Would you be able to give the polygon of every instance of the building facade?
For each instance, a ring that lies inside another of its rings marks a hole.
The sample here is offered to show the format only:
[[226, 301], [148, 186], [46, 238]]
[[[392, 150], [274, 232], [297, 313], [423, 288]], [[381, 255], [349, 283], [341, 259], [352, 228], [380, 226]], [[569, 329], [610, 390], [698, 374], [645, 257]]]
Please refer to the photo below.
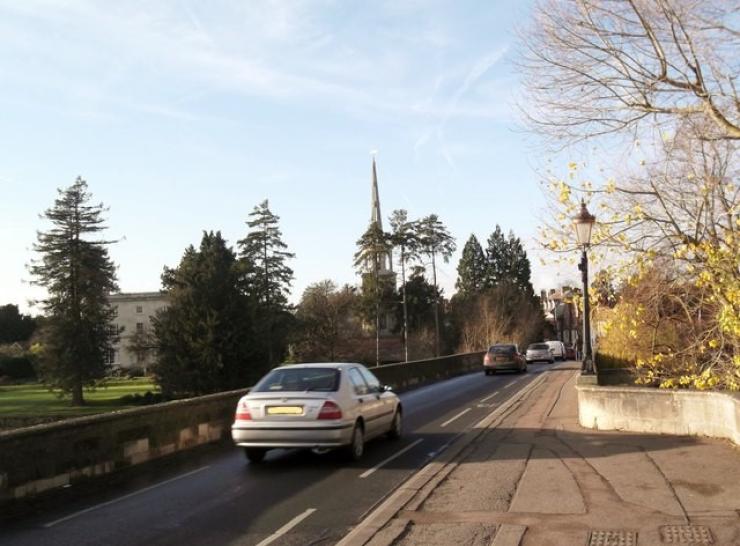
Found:
[[574, 302], [574, 296], [580, 295], [580, 290], [568, 286], [564, 286], [559, 290], [552, 289], [548, 291], [544, 290], [540, 291], [540, 296], [546, 319], [552, 327], [555, 334], [555, 339], [562, 341], [567, 344], [577, 348], [580, 343], [581, 330], [580, 327], [582, 321], [578, 307]]
[[119, 338], [108, 358], [113, 367], [127, 370], [140, 369], [146, 373], [149, 367], [154, 363], [155, 355], [151, 343], [147, 343], [153, 334], [151, 320], [159, 309], [165, 308], [168, 304], [167, 296], [159, 292], [141, 292], [137, 293], [118, 293], [109, 295], [109, 302], [116, 311], [114, 326]]

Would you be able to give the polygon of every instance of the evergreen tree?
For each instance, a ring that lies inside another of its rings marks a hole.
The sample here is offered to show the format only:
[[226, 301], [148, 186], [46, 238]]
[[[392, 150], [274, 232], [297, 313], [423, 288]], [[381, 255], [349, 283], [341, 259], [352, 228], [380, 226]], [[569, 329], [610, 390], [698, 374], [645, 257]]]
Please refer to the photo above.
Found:
[[[399, 293], [405, 288], [407, 303], [408, 324], [409, 332], [413, 332], [434, 324], [434, 309], [435, 303], [439, 298], [438, 290], [425, 278], [423, 267], [415, 267], [411, 273], [409, 278], [404, 287], [399, 288]], [[402, 314], [403, 310], [400, 305], [397, 309], [397, 316]]]
[[176, 269], [165, 268], [162, 278], [163, 289], [168, 293], [169, 306], [159, 311], [152, 321], [160, 355], [155, 370], [158, 383], [166, 396], [198, 395], [243, 387], [255, 380], [267, 369], [261, 354], [254, 346], [255, 335], [251, 319], [254, 302], [245, 295], [241, 286], [241, 270], [233, 250], [229, 248], [219, 232], [204, 232], [199, 248], [188, 247]]
[[534, 291], [531, 282], [531, 265], [520, 239], [510, 232], [508, 243], [509, 253], [507, 261], [508, 270], [507, 277], [510, 281], [527, 295], [534, 295]]
[[0, 306], [0, 344], [27, 341], [32, 335], [36, 328], [36, 321], [33, 317], [20, 313], [17, 305], [11, 304]]
[[402, 319], [404, 347], [405, 360], [408, 361], [408, 316], [406, 286], [406, 267], [409, 262], [418, 258], [418, 250], [419, 242], [415, 227], [415, 223], [409, 221], [407, 211], [403, 209], [394, 210], [390, 219], [389, 218], [392, 230], [390, 240], [393, 246], [399, 249], [399, 264], [401, 268], [401, 285]]
[[487, 287], [495, 287], [503, 283], [510, 284], [517, 287], [525, 293], [533, 295], [533, 289], [531, 283], [531, 266], [520, 239], [510, 231], [507, 239], [498, 224], [493, 233], [489, 236], [486, 253], [487, 265]]
[[38, 233], [38, 240], [33, 249], [42, 256], [30, 266], [34, 284], [44, 287], [49, 295], [41, 301], [47, 316], [43, 332], [44, 348], [41, 360], [41, 376], [45, 383], [66, 393], [71, 393], [73, 405], [84, 405], [83, 387], [103, 378], [110, 368], [109, 357], [115, 337], [110, 334], [115, 311], [109, 304], [108, 295], [117, 289], [115, 267], [108, 254], [108, 246], [114, 242], [97, 237], [105, 228], [103, 216], [105, 209], [102, 204], [90, 204], [91, 196], [87, 190], [87, 183], [79, 177], [68, 189], [60, 189], [54, 204], [43, 216], [54, 226], [48, 231]]
[[[417, 224], [417, 230], [419, 242], [419, 251], [431, 259], [433, 275], [433, 284], [439, 295], [440, 293], [437, 282], [436, 267], [436, 257], [441, 256], [445, 263], [449, 262], [449, 258], [456, 249], [456, 245], [454, 239], [447, 229], [436, 214], [432, 214], [420, 220]], [[435, 321], [435, 355], [439, 356], [440, 337], [439, 314], [439, 297], [435, 299], [434, 311]]]
[[487, 279], [486, 283], [487, 287], [494, 287], [506, 279], [509, 273], [509, 257], [510, 247], [499, 225], [497, 224], [494, 231], [489, 237], [487, 242], [486, 257], [488, 265], [487, 270]]
[[393, 287], [389, 276], [380, 276], [380, 271], [382, 260], [391, 253], [392, 247], [390, 235], [382, 230], [377, 222], [372, 222], [356, 244], [358, 250], [354, 256], [354, 265], [363, 275], [362, 293], [363, 297], [363, 308], [366, 313], [369, 307], [374, 311], [376, 346], [376, 365], [380, 363], [379, 350], [380, 315], [388, 306], [388, 297], [393, 294]]
[[[256, 297], [261, 323], [264, 327], [260, 336], [266, 343], [268, 363], [273, 364], [275, 360], [274, 355], [284, 351], [287, 334], [285, 330], [285, 321], [288, 307], [287, 300], [293, 278], [293, 271], [287, 264], [288, 260], [294, 258], [295, 254], [288, 252], [279, 227], [279, 217], [271, 212], [267, 199], [254, 208], [246, 225], [251, 229], [246, 238], [238, 242], [248, 292]], [[275, 332], [282, 332], [276, 340]]]
[[485, 254], [478, 240], [472, 233], [463, 249], [462, 255], [457, 268], [458, 274], [456, 285], [459, 294], [464, 297], [471, 296], [478, 294], [484, 290], [487, 282], [488, 266]]

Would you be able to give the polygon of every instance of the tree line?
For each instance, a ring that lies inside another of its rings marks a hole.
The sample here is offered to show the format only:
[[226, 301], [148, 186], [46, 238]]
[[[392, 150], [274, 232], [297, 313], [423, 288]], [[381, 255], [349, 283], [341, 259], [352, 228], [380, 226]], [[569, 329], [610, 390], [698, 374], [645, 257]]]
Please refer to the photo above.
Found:
[[[129, 351], [152, 351], [156, 354], [155, 377], [165, 397], [196, 395], [248, 386], [279, 362], [348, 359], [379, 362], [378, 344], [374, 356], [357, 350], [355, 341], [366, 337], [367, 325], [373, 323], [377, 341], [381, 314], [395, 317], [393, 331], [403, 343], [405, 360], [464, 350], [478, 350], [498, 338], [523, 342], [540, 336], [544, 319], [531, 285], [529, 262], [520, 240], [511, 233], [507, 239], [499, 227], [490, 235], [485, 253], [473, 235], [467, 243], [458, 267], [457, 294], [446, 300], [436, 278], [439, 259], [447, 263], [456, 248], [455, 240], [435, 213], [412, 222], [405, 210], [395, 210], [390, 218], [391, 232], [385, 233], [373, 222], [358, 241], [354, 264], [362, 275], [362, 285], [338, 287], [330, 278], [308, 286], [295, 307], [288, 303], [294, 273], [289, 264], [294, 257], [283, 240], [278, 219], [265, 199], [247, 216], [245, 236], [231, 247], [218, 231], [204, 231], [199, 244], [187, 247], [176, 267], [165, 267], [160, 279], [169, 304], [154, 315], [150, 328], [131, 336]], [[40, 233], [34, 248], [38, 257], [29, 267], [35, 284], [46, 288], [47, 297], [40, 301], [45, 316], [40, 336], [39, 373], [46, 384], [71, 395], [73, 404], [84, 404], [83, 387], [101, 382], [111, 372], [110, 352], [123, 333], [114, 329], [115, 311], [108, 296], [118, 290], [115, 268], [108, 251], [115, 241], [105, 237], [104, 204], [94, 204], [86, 182], [79, 177], [70, 187], [59, 190], [54, 205], [43, 214], [52, 227]], [[395, 259], [402, 275], [399, 287], [380, 275], [380, 259]], [[492, 315], [500, 324], [494, 328]]]

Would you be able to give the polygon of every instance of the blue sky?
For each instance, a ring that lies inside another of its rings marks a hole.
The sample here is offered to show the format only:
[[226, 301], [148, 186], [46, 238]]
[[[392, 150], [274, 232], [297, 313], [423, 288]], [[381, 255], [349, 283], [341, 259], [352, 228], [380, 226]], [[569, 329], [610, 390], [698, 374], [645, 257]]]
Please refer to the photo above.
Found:
[[[534, 168], [544, 161], [520, 127], [515, 103], [520, 87], [514, 68], [516, 26], [527, 22], [529, 2], [329, 1], [112, 2], [0, 0], [0, 145], [0, 242], [5, 260], [0, 271], [0, 303], [15, 302], [27, 309], [26, 300], [39, 294], [26, 269], [37, 230], [46, 228], [38, 215], [52, 204], [57, 188], [70, 185], [79, 174], [87, 180], [95, 199], [109, 206], [110, 237], [125, 238], [111, 249], [122, 291], [157, 290], [163, 265], [175, 266], [187, 245], [199, 243], [202, 230], [220, 230], [231, 244], [245, 235], [247, 214], [267, 197], [295, 258], [294, 302], [308, 284], [327, 278], [341, 283], [358, 281], [351, 264], [356, 241], [369, 222], [371, 151], [376, 149], [383, 216], [404, 207], [413, 218], [436, 212], [457, 238], [460, 249], [472, 232], [483, 242], [496, 223], [524, 238], [530, 250], [543, 201]], [[453, 291], [459, 252], [440, 271], [440, 282], [449, 296]], [[532, 254], [535, 287], [556, 285], [555, 271], [543, 269]]]

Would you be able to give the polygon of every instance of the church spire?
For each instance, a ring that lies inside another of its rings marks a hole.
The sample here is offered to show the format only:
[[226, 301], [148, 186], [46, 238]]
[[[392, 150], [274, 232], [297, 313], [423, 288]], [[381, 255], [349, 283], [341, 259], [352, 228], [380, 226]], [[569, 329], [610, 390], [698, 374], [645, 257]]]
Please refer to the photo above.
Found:
[[[371, 214], [370, 225], [375, 224], [382, 232], [383, 226], [380, 204], [375, 155], [373, 155], [372, 164], [372, 177], [371, 200]], [[386, 254], [384, 253], [381, 257], [379, 265], [379, 272], [382, 274], [392, 273], [393, 269], [391, 251]]]
[[383, 229], [382, 224], [382, 217], [380, 207], [379, 193], [378, 186], [375, 156], [373, 156], [372, 163], [372, 178], [371, 201], [371, 223], [376, 223], [381, 230]]

